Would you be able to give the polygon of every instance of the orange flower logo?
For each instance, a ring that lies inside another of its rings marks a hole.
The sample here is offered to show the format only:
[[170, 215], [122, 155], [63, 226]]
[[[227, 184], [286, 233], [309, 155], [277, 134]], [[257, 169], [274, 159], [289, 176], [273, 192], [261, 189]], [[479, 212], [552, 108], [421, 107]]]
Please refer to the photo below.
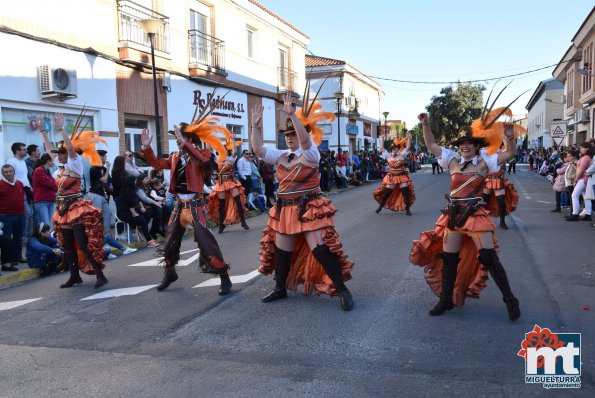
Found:
[[[537, 349], [544, 347], [549, 347], [555, 350], [565, 345], [566, 343], [558, 338], [557, 334], [553, 333], [547, 328], [541, 328], [537, 325], [535, 325], [533, 330], [526, 334], [526, 338], [521, 342], [522, 349], [516, 354], [526, 359], [527, 359], [527, 347], [533, 347]], [[541, 369], [544, 365], [544, 359], [541, 355], [538, 359], [537, 367]], [[556, 361], [560, 358], [557, 356]]]

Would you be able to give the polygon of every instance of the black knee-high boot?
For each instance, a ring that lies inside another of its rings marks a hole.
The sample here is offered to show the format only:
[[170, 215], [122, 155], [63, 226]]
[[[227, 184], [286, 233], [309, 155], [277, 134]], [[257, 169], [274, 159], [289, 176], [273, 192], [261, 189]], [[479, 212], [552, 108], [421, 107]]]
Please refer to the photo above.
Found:
[[444, 252], [439, 255], [443, 259], [442, 276], [442, 284], [439, 302], [429, 311], [429, 315], [434, 316], [442, 315], [446, 311], [451, 310], [454, 306], [452, 299], [453, 292], [457, 274], [457, 268], [460, 260], [459, 253], [448, 253]]
[[225, 219], [225, 199], [219, 199], [219, 226], [218, 233], [220, 234], [224, 231], [225, 227], [224, 221]]
[[64, 262], [69, 266], [70, 276], [66, 283], [60, 285], [60, 288], [70, 288], [76, 284], [80, 284], [83, 282], [80, 276], [78, 267], [78, 263], [75, 252], [69, 250], [65, 250], [64, 255]]
[[488, 203], [491, 196], [491, 193], [483, 193], [482, 196], [483, 201], [487, 204]]
[[401, 189], [401, 192], [403, 196], [406, 207], [406, 215], [410, 216], [412, 215], [410, 211], [411, 200], [410, 197], [410, 192], [408, 187], [403, 187], [399, 189]]
[[518, 300], [512, 293], [506, 273], [495, 250], [493, 249], [479, 249], [479, 260], [488, 270], [494, 281], [502, 293], [504, 302], [505, 302], [510, 320], [517, 320], [521, 314]]
[[88, 248], [88, 238], [85, 229], [84, 225], [80, 224], [73, 225], [73, 233], [76, 241], [83, 252], [92, 266], [94, 270], [96, 277], [96, 282], [93, 288], [97, 289], [107, 284], [108, 281], [104, 274], [102, 270], [101, 264], [97, 263], [97, 262]]
[[275, 250], [275, 286], [274, 290], [262, 298], [262, 302], [266, 303], [287, 297], [286, 282], [289, 274], [291, 263], [291, 258], [292, 252], [285, 251], [276, 247]]
[[380, 213], [384, 205], [394, 190], [395, 189], [387, 188], [386, 188], [383, 194], [383, 196], [376, 211], [376, 213]]
[[323, 268], [332, 281], [334, 286], [335, 287], [340, 298], [341, 306], [343, 310], [348, 311], [352, 308], [354, 303], [351, 295], [344, 283], [340, 264], [338, 256], [330, 251], [327, 245], [319, 245], [311, 251], [312, 252], [317, 261], [321, 264]]
[[498, 195], [500, 196], [496, 196], [497, 201], [500, 215], [500, 227], [505, 230], [509, 230], [505, 222], [506, 210], [506, 208], [505, 195]]
[[219, 295], [226, 295], [229, 293], [232, 286], [232, 282], [231, 281], [228, 273], [227, 273], [220, 275], [221, 285], [220, 283], [220, 288], [218, 292]]
[[235, 195], [234, 200], [238, 210], [241, 222], [242, 227], [247, 231], [250, 227], [246, 224], [244, 212], [244, 207], [241, 202], [240, 195]]

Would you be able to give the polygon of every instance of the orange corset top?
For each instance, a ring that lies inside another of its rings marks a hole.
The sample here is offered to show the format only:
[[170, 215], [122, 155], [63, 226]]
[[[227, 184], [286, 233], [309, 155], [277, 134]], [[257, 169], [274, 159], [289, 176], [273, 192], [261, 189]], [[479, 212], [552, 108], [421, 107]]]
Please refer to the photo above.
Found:
[[456, 199], [470, 198], [477, 197], [481, 192], [484, 185], [485, 179], [482, 175], [475, 173], [453, 173], [451, 176], [450, 194], [451, 198]]
[[219, 174], [225, 175], [226, 174], [233, 174], [233, 164], [230, 164], [226, 162], [219, 164], [218, 168]]
[[293, 194], [298, 195], [302, 195], [319, 187], [319, 179], [318, 168], [304, 165], [300, 163], [298, 163], [289, 168], [286, 168], [280, 165], [277, 168], [277, 178], [279, 182], [278, 194], [286, 197]]
[[398, 160], [394, 160], [389, 162], [389, 166], [391, 171], [400, 171], [404, 170], [405, 163], [404, 160], [400, 159]]
[[79, 178], [68, 176], [59, 176], [56, 181], [56, 184], [58, 188], [57, 195], [60, 196], [65, 196], [77, 194], [81, 193], [81, 178]]

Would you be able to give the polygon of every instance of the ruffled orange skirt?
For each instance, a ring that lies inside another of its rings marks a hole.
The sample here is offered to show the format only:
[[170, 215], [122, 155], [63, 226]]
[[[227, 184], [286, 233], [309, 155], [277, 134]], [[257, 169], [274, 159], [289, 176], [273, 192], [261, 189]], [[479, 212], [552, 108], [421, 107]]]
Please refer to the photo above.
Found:
[[258, 271], [266, 275], [273, 273], [275, 268], [275, 236], [277, 232], [288, 234], [299, 234], [296, 244], [292, 253], [290, 273], [287, 280], [287, 288], [291, 290], [297, 290], [298, 285], [302, 285], [301, 293], [309, 295], [314, 292], [318, 295], [322, 294], [337, 295], [334, 285], [320, 264], [313, 255], [302, 232], [321, 230], [324, 244], [329, 247], [330, 251], [338, 256], [344, 282], [351, 279], [351, 270], [354, 264], [343, 251], [339, 236], [335, 230], [332, 216], [336, 212], [336, 208], [332, 205], [328, 199], [322, 197], [308, 203], [302, 222], [297, 219], [297, 206], [283, 206], [279, 215], [276, 207], [271, 208], [268, 225], [263, 232], [259, 254], [261, 265]]
[[[485, 184], [485, 188], [495, 190], [504, 189], [504, 178], [499, 174], [501, 173], [489, 173], [486, 177]], [[491, 178], [491, 177], [495, 177], [496, 178]]]
[[[514, 212], [518, 206], [519, 196], [513, 184], [511, 183], [505, 178], [503, 181], [503, 187], [505, 190], [505, 197], [506, 211], [505, 215], [507, 216]], [[486, 207], [493, 217], [500, 217], [500, 212], [496, 197], [493, 191], [488, 201]], [[501, 188], [494, 188], [497, 189], [503, 189]]]
[[[85, 232], [88, 240], [87, 249], [92, 256], [96, 263], [101, 265], [102, 270], [105, 266], [104, 261], [103, 241], [104, 233], [102, 218], [102, 211], [92, 205], [91, 200], [79, 199], [70, 204], [67, 212], [61, 217], [57, 211], [53, 214], [53, 220], [56, 232], [57, 239], [61, 246], [64, 246], [62, 231], [62, 225], [84, 224]], [[86, 274], [93, 275], [95, 272], [88, 258], [75, 241], [75, 247], [77, 251], [79, 269]]]
[[[414, 241], [410, 254], [411, 263], [424, 268], [424, 277], [433, 292], [439, 297], [442, 286], [442, 259], [437, 256], [443, 252], [443, 240], [447, 232], [448, 216], [442, 215], [437, 221], [435, 230], [421, 232], [420, 239]], [[460, 260], [457, 270], [457, 276], [452, 298], [455, 306], [462, 307], [466, 298], [479, 298], [480, 292], [487, 286], [488, 272], [478, 260], [478, 251], [469, 234], [463, 240], [459, 254]], [[493, 233], [496, 228], [488, 212], [484, 209], [478, 209], [476, 213], [469, 218], [463, 227], [448, 233], [473, 233], [492, 232], [494, 247], [498, 249], [497, 240]]]
[[239, 187], [238, 191], [240, 196], [240, 200], [242, 205], [242, 209], [238, 209], [236, 204], [232, 196], [231, 190], [238, 187], [227, 184], [227, 186], [232, 186], [227, 190], [216, 190], [220, 183], [217, 183], [215, 188], [208, 196], [208, 202], [206, 208], [209, 219], [219, 224], [219, 208], [220, 204], [219, 193], [226, 192], [225, 201], [225, 218], [223, 223], [226, 225], [231, 225], [240, 223], [240, 210], [246, 214], [246, 196], [240, 183], [237, 183]]
[[395, 185], [395, 189], [389, 197], [383, 206], [383, 208], [395, 211], [404, 211], [406, 208], [405, 201], [398, 184], [407, 183], [409, 191], [411, 206], [414, 204], [416, 198], [413, 184], [409, 176], [406, 175], [392, 176], [388, 173], [384, 178], [380, 186], [373, 192], [373, 196], [379, 205], [388, 186], [386, 185]]

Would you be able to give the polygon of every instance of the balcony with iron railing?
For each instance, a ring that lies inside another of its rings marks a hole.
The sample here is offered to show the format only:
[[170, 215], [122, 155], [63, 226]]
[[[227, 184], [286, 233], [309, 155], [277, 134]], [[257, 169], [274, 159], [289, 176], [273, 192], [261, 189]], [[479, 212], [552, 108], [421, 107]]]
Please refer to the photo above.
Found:
[[[164, 15], [138, 4], [128, 0], [117, 0], [118, 18], [118, 38], [120, 43], [119, 48], [134, 48], [139, 51], [150, 52], [150, 41], [147, 33], [141, 28], [140, 21], [146, 19], [158, 19], [162, 21], [159, 31], [155, 34], [154, 41], [154, 49], [158, 52], [169, 54], [169, 18]], [[125, 58], [131, 54], [126, 53]]]
[[278, 92], [281, 93], [289, 91], [290, 92], [296, 93], [296, 87], [297, 73], [288, 68], [282, 67], [278, 67]]
[[198, 67], [202, 67], [208, 69], [214, 69], [217, 71], [225, 71], [225, 42], [215, 37], [209, 35], [197, 30], [189, 30], [188, 33], [190, 61], [190, 69], [194, 69]]

